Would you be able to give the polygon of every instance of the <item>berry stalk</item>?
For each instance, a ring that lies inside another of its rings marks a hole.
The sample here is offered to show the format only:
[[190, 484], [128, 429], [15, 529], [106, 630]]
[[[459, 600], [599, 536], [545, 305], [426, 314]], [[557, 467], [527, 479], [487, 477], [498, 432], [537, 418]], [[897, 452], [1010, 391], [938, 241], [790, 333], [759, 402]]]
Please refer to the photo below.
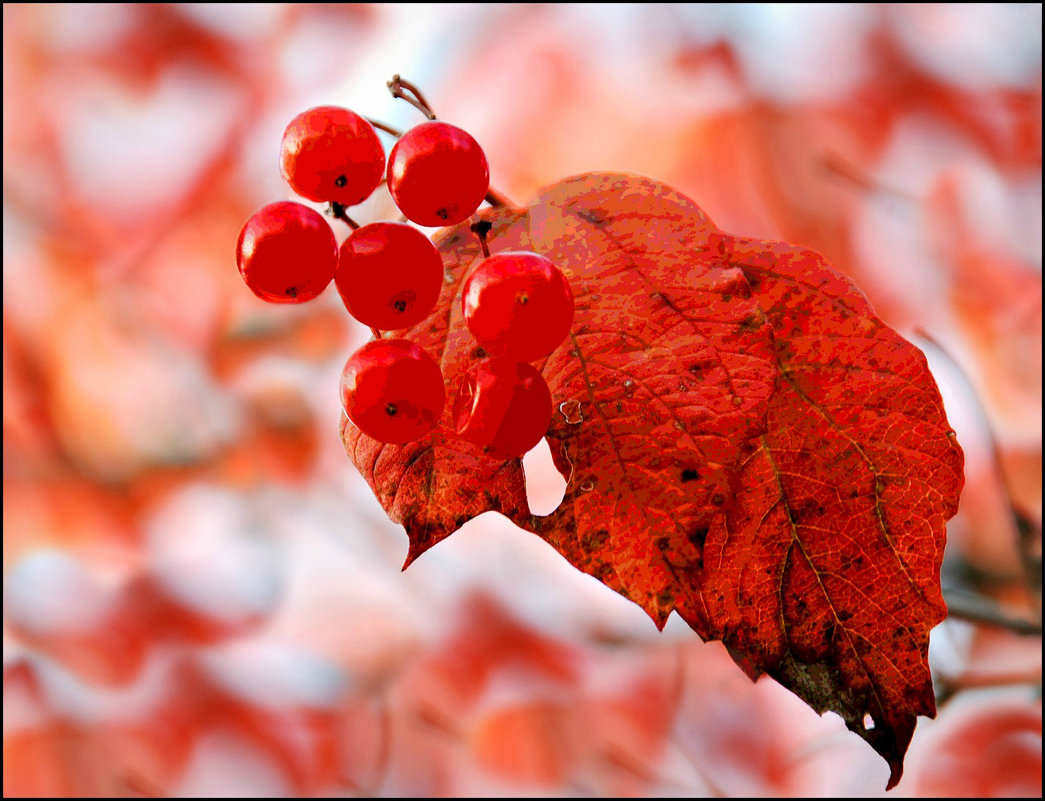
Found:
[[[404, 99], [424, 114], [430, 120], [435, 120], [436, 116], [418, 88], [413, 84], [397, 74], [386, 84], [394, 98]], [[404, 89], [408, 94], [404, 94]]]
[[484, 258], [489, 258], [491, 254], [489, 248], [486, 235], [492, 227], [492, 223], [485, 220], [480, 220], [469, 227], [478, 237]]
[[347, 207], [339, 203], [331, 201], [329, 208], [330, 215], [344, 222], [354, 230], [360, 229], [360, 225], [347, 215]]

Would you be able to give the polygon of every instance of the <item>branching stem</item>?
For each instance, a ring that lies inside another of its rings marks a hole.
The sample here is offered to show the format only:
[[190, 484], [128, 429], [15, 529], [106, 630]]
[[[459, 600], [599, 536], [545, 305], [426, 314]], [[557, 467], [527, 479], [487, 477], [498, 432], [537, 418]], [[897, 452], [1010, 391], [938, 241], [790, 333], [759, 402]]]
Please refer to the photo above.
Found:
[[393, 97], [405, 100], [424, 114], [430, 120], [435, 120], [436, 116], [420, 91], [415, 85], [396, 74], [387, 85]]

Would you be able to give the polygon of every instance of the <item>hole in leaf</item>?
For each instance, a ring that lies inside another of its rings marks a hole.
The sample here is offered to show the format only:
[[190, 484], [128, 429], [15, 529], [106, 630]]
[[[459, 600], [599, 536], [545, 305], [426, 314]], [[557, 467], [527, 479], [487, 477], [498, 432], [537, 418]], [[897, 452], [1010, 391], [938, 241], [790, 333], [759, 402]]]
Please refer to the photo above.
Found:
[[566, 480], [555, 467], [547, 440], [543, 437], [537, 445], [523, 456], [523, 464], [527, 501], [531, 513], [541, 516], [549, 515], [557, 509], [564, 497], [566, 486]]
[[862, 722], [865, 730], [869, 731], [875, 729], [875, 723], [873, 718], [870, 713], [866, 713], [864, 717]]

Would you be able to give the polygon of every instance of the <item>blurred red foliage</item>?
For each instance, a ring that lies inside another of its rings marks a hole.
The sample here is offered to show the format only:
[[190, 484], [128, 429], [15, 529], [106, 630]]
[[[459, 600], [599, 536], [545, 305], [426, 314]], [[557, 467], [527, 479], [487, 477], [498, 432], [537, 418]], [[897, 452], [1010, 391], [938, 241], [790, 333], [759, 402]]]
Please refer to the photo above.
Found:
[[[365, 338], [330, 293], [298, 308], [267, 308], [241, 284], [232, 255], [238, 227], [258, 206], [290, 195], [277, 173], [278, 138], [289, 117], [317, 102], [339, 102], [381, 119], [399, 110], [380, 85], [398, 71], [423, 86], [440, 116], [470, 130], [487, 150], [494, 185], [519, 202], [565, 176], [592, 170], [628, 170], [657, 177], [695, 199], [725, 231], [797, 242], [823, 252], [864, 290], [880, 315], [907, 335], [920, 326], [960, 364], [973, 390], [933, 361], [968, 462], [967, 506], [953, 522], [944, 580], [968, 581], [1030, 615], [1011, 516], [971, 391], [984, 403], [1014, 495], [1035, 521], [1041, 514], [1041, 6], [655, 7], [291, 5], [4, 5], [4, 795], [59, 796], [305, 794], [861, 795], [881, 790], [886, 774], [835, 719], [820, 719], [772, 682], [749, 683], [723, 651], [671, 626], [659, 637], [572, 572], [561, 572], [563, 606], [548, 616], [521, 544], [482, 519], [480, 558], [447, 541], [400, 576], [405, 539], [384, 517], [337, 442], [336, 378], [345, 357]], [[914, 739], [902, 795], [1027, 793], [1040, 786], [1040, 702], [1015, 693], [1002, 704], [985, 690], [962, 689]], [[1040, 682], [1040, 643], [947, 621], [933, 639], [953, 646], [934, 667], [955, 683], [983, 684], [1006, 669], [984, 655], [1020, 653], [1021, 670]], [[473, 594], [491, 572], [505, 576], [493, 600]], [[390, 218], [387, 197], [361, 208], [361, 215]]]

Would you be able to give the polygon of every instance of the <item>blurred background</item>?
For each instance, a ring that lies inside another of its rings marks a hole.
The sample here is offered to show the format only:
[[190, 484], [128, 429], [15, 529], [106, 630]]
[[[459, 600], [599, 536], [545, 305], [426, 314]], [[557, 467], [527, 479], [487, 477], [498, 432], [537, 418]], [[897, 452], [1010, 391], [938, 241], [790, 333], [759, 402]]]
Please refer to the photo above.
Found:
[[[415, 109], [390, 97], [384, 85], [396, 72], [420, 85], [439, 116], [469, 130], [487, 150], [494, 187], [519, 204], [544, 185], [587, 170], [635, 171], [676, 186], [730, 233], [787, 240], [820, 250], [864, 290], [881, 317], [926, 350], [967, 458], [967, 488], [950, 529], [943, 584], [964, 610], [934, 630], [930, 656], [941, 703], [937, 720], [920, 720], [897, 796], [1038, 795], [1041, 787], [1040, 610], [1042, 255], [1041, 5], [680, 5], [4, 4], [3, 18], [4, 795], [9, 796], [547, 795], [660, 796], [884, 795], [888, 766], [832, 714], [821, 718], [769, 679], [750, 683], [717, 643], [704, 644], [675, 617], [661, 634], [643, 612], [493, 513], [481, 516], [400, 573], [407, 547], [341, 449], [337, 382], [344, 360], [369, 334], [348, 317], [334, 289], [300, 307], [264, 305], [240, 281], [233, 254], [239, 227], [261, 204], [294, 197], [278, 173], [279, 138], [290, 117], [315, 104], [339, 104], [401, 128], [421, 120]], [[551, 510], [563, 493], [545, 448], [526, 457], [533, 508]], [[398, 217], [382, 189], [352, 215], [362, 222]], [[1010, 616], [1032, 634], [971, 620]]]

